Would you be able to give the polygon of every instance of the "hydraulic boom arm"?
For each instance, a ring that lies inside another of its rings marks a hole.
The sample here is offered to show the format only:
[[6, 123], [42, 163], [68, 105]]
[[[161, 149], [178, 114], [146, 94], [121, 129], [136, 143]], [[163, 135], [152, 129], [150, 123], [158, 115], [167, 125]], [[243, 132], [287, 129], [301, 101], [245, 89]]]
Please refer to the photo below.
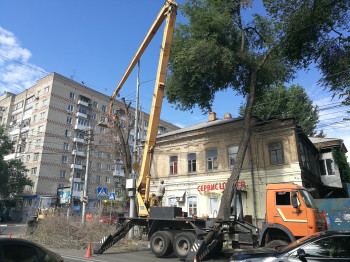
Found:
[[136, 194], [138, 202], [138, 212], [139, 216], [147, 216], [150, 201], [149, 194], [150, 178], [151, 176], [149, 172], [150, 170], [151, 157], [153, 149], [155, 145], [164, 91], [164, 87], [166, 78], [171, 45], [175, 23], [177, 10], [177, 3], [173, 0], [167, 0], [152, 25], [136, 53], [119, 83], [112, 96], [109, 109], [109, 120], [112, 116], [113, 103], [119, 91], [120, 90], [138, 61], [165, 19], [166, 17], [166, 22], [164, 30], [163, 39], [160, 54], [152, 105], [146, 139], [142, 159], [140, 174], [136, 187]]

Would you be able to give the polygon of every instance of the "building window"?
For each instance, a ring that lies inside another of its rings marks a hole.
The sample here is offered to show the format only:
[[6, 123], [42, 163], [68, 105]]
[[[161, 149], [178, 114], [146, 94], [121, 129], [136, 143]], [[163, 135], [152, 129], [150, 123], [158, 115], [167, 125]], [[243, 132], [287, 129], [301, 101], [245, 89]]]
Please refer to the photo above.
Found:
[[178, 156], [170, 156], [169, 160], [170, 164], [169, 162], [170, 170], [170, 175], [173, 175], [178, 173], [178, 167], [177, 169], [178, 160]]
[[97, 155], [98, 157], [102, 157], [103, 154], [102, 151], [98, 151]]
[[35, 175], [37, 172], [37, 167], [33, 167], [35, 168], [31, 168], [31, 175]]
[[43, 107], [47, 105], [47, 99], [46, 99], [42, 101], [42, 107]]
[[102, 169], [102, 164], [101, 163], [97, 163], [97, 169], [100, 170]]
[[40, 115], [40, 120], [43, 120], [45, 117], [45, 112], [41, 112]]
[[105, 117], [103, 116], [101, 116], [100, 120], [102, 121], [100, 122], [105, 122]]
[[37, 161], [38, 161], [39, 155], [39, 153], [34, 153], [34, 159], [32, 160]]
[[132, 143], [134, 140], [134, 136], [133, 135], [129, 135], [129, 139], [128, 137], [129, 143]]
[[193, 217], [193, 216], [197, 215], [197, 197], [195, 196], [191, 196], [187, 198], [187, 202], [188, 214], [189, 217]]
[[106, 128], [102, 127], [100, 129], [100, 134], [104, 134], [105, 133], [105, 129]]
[[69, 150], [69, 143], [67, 143], [65, 142], [63, 146], [64, 151], [65, 150]]
[[106, 112], [106, 106], [104, 105], [102, 105], [102, 108], [101, 108], [103, 112]]
[[106, 183], [110, 183], [110, 177], [106, 177], [106, 181], [105, 179]]
[[49, 87], [45, 87], [44, 90], [44, 94], [48, 93], [49, 91]]
[[189, 153], [188, 155], [187, 153], [188, 167], [188, 172], [191, 173], [196, 172], [196, 153]]
[[232, 146], [228, 148], [228, 154], [229, 166], [231, 169], [234, 165], [237, 155], [238, 150], [238, 146]]
[[30, 160], [30, 155], [28, 155], [30, 154], [26, 155], [26, 162], [28, 163]]
[[75, 93], [71, 92], [70, 93], [70, 99], [75, 99]]
[[332, 159], [327, 159], [323, 160], [320, 160], [319, 163], [321, 175], [335, 175], [335, 170], [334, 163]]
[[71, 130], [66, 130], [65, 133], [66, 136], [69, 137], [71, 136]]
[[176, 197], [169, 197], [168, 200], [168, 206], [173, 207], [177, 207], [177, 204]]
[[98, 108], [98, 103], [97, 102], [93, 102], [93, 106], [92, 104], [93, 108]]
[[65, 178], [66, 176], [66, 171], [64, 170], [60, 170], [60, 176], [61, 178]]
[[38, 133], [42, 133], [43, 130], [43, 126], [39, 126], [38, 129]]
[[68, 157], [66, 156], [62, 156], [62, 163], [67, 163], [68, 159]]
[[92, 114], [91, 117], [91, 118], [95, 120], [96, 118], [96, 114]]
[[36, 145], [34, 146], [39, 147], [40, 147], [41, 143], [41, 139], [37, 139], [36, 141]]
[[33, 123], [37, 122], [36, 121], [37, 116], [35, 114], [33, 117]]
[[144, 121], [144, 126], [147, 127], [148, 127], [148, 121]]
[[74, 106], [72, 105], [68, 105], [68, 111], [73, 112], [74, 108]]
[[71, 117], [67, 117], [67, 124], [72, 124], [72, 118]]
[[208, 150], [206, 151], [207, 163], [207, 170], [210, 171], [217, 170], [218, 168], [218, 164], [217, 149], [211, 149], [213, 150]]
[[109, 171], [111, 170], [111, 165], [110, 164], [106, 164], [106, 170]]
[[274, 143], [269, 143], [270, 160], [271, 165], [282, 164], [284, 163], [283, 154], [283, 149], [282, 142], [272, 142]]
[[96, 175], [96, 182], [99, 183], [100, 183], [100, 176], [98, 175]]

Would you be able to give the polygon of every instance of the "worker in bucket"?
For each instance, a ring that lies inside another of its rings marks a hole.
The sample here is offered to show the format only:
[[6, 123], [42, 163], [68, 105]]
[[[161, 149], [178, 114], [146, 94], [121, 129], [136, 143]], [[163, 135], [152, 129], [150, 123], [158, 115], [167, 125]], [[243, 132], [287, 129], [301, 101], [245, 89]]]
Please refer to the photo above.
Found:
[[160, 207], [162, 206], [162, 201], [165, 191], [165, 189], [164, 180], [161, 180], [156, 190], [156, 194], [155, 192], [157, 202], [157, 206]]

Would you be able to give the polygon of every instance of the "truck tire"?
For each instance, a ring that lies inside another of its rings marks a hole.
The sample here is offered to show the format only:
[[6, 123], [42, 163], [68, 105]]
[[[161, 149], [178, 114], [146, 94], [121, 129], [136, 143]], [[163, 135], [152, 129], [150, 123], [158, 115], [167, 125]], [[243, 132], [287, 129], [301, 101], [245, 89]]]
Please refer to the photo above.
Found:
[[173, 251], [173, 246], [172, 244], [173, 236], [170, 232], [166, 231], [159, 231], [154, 233], [151, 237], [150, 242], [150, 246], [152, 251], [156, 257], [164, 257], [170, 255]]
[[174, 247], [173, 247], [175, 255], [181, 260], [185, 260], [196, 238], [194, 234], [189, 232], [183, 232], [176, 235], [174, 242]]
[[268, 243], [267, 243], [266, 247], [270, 248], [274, 248], [274, 249], [278, 250], [283, 247], [288, 245], [289, 243], [283, 240], [274, 240], [272, 241]]

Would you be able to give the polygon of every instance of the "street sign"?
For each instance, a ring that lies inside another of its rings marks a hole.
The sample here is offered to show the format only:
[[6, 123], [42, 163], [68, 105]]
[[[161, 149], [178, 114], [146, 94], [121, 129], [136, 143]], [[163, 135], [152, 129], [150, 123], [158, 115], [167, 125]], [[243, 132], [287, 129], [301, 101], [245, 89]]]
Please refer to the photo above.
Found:
[[109, 196], [109, 200], [115, 200], [115, 193], [110, 193]]
[[134, 162], [132, 165], [133, 168], [136, 173], [138, 171], [140, 167], [138, 163], [139, 162]]
[[105, 187], [98, 187], [97, 192], [97, 197], [106, 197], [107, 195], [107, 188]]

